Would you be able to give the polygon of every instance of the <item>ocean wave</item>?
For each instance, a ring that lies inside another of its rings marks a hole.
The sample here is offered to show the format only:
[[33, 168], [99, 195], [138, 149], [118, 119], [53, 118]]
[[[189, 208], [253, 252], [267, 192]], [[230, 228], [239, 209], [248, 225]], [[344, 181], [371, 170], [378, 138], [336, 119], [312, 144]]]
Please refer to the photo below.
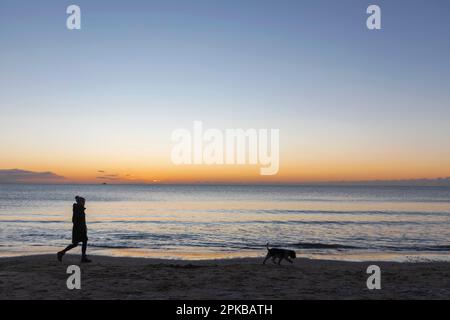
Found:
[[89, 243], [89, 247], [99, 248], [112, 249], [135, 249], [142, 248], [141, 246], [125, 245], [118, 244], [116, 245], [107, 244], [97, 243]]
[[15, 219], [17, 220], [0, 220], [0, 223], [69, 223], [69, 221], [53, 220], [19, 220]]
[[339, 244], [329, 243], [315, 243], [301, 242], [303, 243], [299, 243], [291, 244], [290, 247], [293, 247], [303, 249], [363, 249], [363, 248], [355, 246]]
[[255, 211], [256, 213], [283, 214], [322, 214], [331, 215], [335, 214], [360, 215], [406, 215], [417, 216], [415, 215], [424, 216], [449, 216], [450, 212], [440, 211], [427, 212], [419, 211], [407, 211], [385, 210], [384, 211], [378, 210], [367, 210], [363, 211], [357, 210], [310, 210], [274, 209], [260, 209]]
[[[383, 220], [361, 220], [357, 221], [349, 220], [285, 220], [249, 220], [241, 221], [237, 220], [233, 221], [222, 220], [212, 221], [176, 221], [154, 220], [133, 220], [129, 221], [125, 220], [105, 220], [103, 221], [91, 221], [87, 224], [93, 226], [106, 224], [121, 225], [145, 224], [178, 225], [195, 225], [199, 226], [206, 225], [260, 225], [327, 225], [348, 226], [352, 225], [365, 226], [405, 226], [412, 225], [423, 226], [438, 225], [447, 222], [443, 220], [409, 221]], [[67, 221], [51, 221], [29, 220], [0, 220], [0, 223], [27, 224], [71, 224]], [[134, 235], [124, 235], [124, 237], [134, 237]]]
[[[377, 250], [383, 252], [395, 251], [414, 252], [445, 252], [450, 251], [450, 245], [433, 245], [413, 246], [415, 245], [407, 246], [397, 246], [381, 245], [369, 247], [370, 246], [364, 246], [348, 245], [335, 243], [303, 242], [298, 243], [273, 244], [273, 247], [281, 247], [296, 249], [294, 248], [301, 249], [332, 250]], [[269, 247], [272, 247], [271, 243]]]
[[432, 245], [428, 246], [427, 245], [423, 246], [404, 246], [400, 247], [392, 246], [386, 246], [382, 247], [386, 250], [391, 251], [409, 251], [416, 252], [428, 251], [443, 252], [450, 251], [450, 245]]

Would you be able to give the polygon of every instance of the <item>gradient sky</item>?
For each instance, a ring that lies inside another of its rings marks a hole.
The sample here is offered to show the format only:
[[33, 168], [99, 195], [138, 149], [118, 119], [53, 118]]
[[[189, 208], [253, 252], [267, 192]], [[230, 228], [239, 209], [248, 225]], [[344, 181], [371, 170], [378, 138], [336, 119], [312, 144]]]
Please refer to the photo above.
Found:
[[[209, 181], [290, 182], [346, 180], [432, 178], [450, 175], [450, 1], [443, 1], [284, 0], [170, 1], [98, 1], [46, 1], [0, 0], [0, 146], [0, 168], [52, 172], [73, 181], [123, 181], [202, 182]], [[279, 128], [281, 146], [279, 175], [265, 177], [259, 176], [259, 166], [174, 166], [170, 160], [172, 130], [179, 128], [192, 129], [193, 120], [202, 120], [206, 128]], [[382, 31], [371, 31], [366, 28], [366, 7], [377, 3], [382, 9]], [[80, 5], [82, 13], [82, 29], [77, 31], [66, 30], [66, 7], [71, 4]]]

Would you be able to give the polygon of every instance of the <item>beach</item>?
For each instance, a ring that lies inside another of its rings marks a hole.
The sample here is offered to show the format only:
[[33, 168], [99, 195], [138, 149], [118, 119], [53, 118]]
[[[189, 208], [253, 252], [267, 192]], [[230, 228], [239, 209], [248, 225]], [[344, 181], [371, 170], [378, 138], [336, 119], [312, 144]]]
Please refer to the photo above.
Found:
[[[67, 254], [62, 263], [57, 262], [55, 255], [46, 254], [16, 257], [0, 257], [0, 299], [151, 299], [192, 299], [196, 300], [213, 299], [287, 299], [291, 300], [304, 299], [450, 299], [450, 262], [419, 262], [415, 263], [379, 262], [350, 262], [297, 258], [292, 265], [284, 261], [281, 266], [268, 261], [266, 265], [262, 265], [263, 258], [249, 258], [206, 260], [170, 260], [142, 258], [91, 256], [93, 263], [80, 264], [78, 254]], [[370, 275], [366, 273], [367, 266], [377, 264], [381, 270], [381, 290], [369, 290], [365, 284]], [[68, 290], [66, 283], [69, 276], [66, 272], [69, 265], [79, 265], [81, 269], [81, 289]]]
[[[450, 192], [448, 188], [313, 186], [183, 186], [3, 185], [0, 198], [0, 299], [218, 299], [450, 299], [450, 248], [448, 244], [450, 215], [449, 206]], [[81, 194], [87, 198], [88, 253], [93, 263], [80, 265], [80, 247], [72, 250], [64, 258], [63, 263], [57, 262], [55, 253], [71, 243], [72, 219], [72, 199], [74, 194]], [[293, 250], [298, 254], [293, 265], [285, 261], [280, 267], [269, 262], [262, 266], [267, 241], [273, 247]], [[81, 266], [81, 289], [69, 290], [66, 285], [68, 265]], [[371, 264], [381, 267], [381, 290], [369, 290], [366, 283], [369, 276], [366, 271]]]

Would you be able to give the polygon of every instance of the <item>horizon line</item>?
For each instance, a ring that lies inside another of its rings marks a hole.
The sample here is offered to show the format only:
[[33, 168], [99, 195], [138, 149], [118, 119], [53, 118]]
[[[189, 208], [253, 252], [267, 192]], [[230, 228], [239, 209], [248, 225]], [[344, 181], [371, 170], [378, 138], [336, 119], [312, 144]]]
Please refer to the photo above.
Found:
[[218, 181], [204, 182], [160, 182], [156, 183], [148, 182], [138, 182], [134, 183], [130, 182], [114, 182], [110, 183], [100, 182], [96, 183], [92, 182], [78, 182], [74, 181], [60, 182], [0, 182], [0, 185], [75, 185], [98, 186], [423, 186], [450, 187], [450, 177], [445, 178], [437, 178], [433, 179], [421, 178], [417, 179], [377, 180], [346, 180], [324, 181], [285, 182], [241, 182], [222, 182]]

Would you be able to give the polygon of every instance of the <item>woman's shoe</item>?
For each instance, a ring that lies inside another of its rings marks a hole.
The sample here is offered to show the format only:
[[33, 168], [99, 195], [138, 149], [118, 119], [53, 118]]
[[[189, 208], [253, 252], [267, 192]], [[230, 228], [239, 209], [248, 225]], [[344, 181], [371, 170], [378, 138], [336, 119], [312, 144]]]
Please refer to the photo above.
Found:
[[60, 262], [62, 262], [62, 257], [64, 256], [64, 252], [60, 252], [62, 251], [58, 252], [57, 253], [57, 260]]
[[88, 259], [87, 256], [84, 256], [81, 258], [81, 262], [84, 263], [89, 263], [92, 261]]

